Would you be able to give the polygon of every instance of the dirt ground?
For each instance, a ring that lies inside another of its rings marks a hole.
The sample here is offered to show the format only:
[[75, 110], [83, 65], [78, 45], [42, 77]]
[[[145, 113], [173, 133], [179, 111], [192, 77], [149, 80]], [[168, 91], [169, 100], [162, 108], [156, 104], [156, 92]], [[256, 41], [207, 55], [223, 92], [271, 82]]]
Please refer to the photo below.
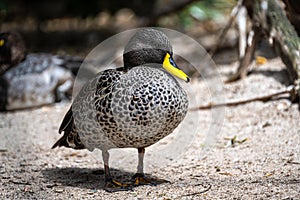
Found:
[[[175, 134], [146, 149], [146, 164], [145, 169], [148, 176], [158, 177], [170, 181], [161, 185], [136, 187], [131, 191], [125, 191], [110, 193], [103, 190], [104, 180], [102, 159], [99, 152], [79, 151], [64, 148], [50, 149], [53, 144], [60, 136], [57, 131], [64, 114], [69, 107], [70, 103], [62, 103], [30, 110], [19, 111], [0, 114], [0, 193], [1, 199], [163, 199], [300, 199], [300, 134], [298, 105], [292, 103], [284, 97], [266, 102], [257, 101], [238, 106], [226, 107], [224, 116], [217, 120], [215, 111], [208, 109], [189, 113], [185, 120]], [[246, 79], [224, 85], [224, 93], [227, 100], [232, 99], [247, 98], [271, 93], [287, 86], [288, 74], [279, 58], [269, 59], [266, 64], [254, 68], [252, 73]], [[133, 150], [119, 150], [111, 155], [112, 174], [116, 179], [126, 181], [135, 173], [137, 152]], [[191, 107], [199, 103], [203, 105], [209, 103], [206, 85], [209, 80], [195, 79], [190, 85], [193, 91], [190, 95], [197, 98], [197, 102], [192, 102]], [[236, 70], [237, 63], [220, 64], [220, 73], [223, 79]], [[207, 136], [216, 136], [216, 142], [207, 149]], [[221, 129], [216, 133], [210, 129], [214, 123]], [[169, 143], [173, 144], [168, 148]]]

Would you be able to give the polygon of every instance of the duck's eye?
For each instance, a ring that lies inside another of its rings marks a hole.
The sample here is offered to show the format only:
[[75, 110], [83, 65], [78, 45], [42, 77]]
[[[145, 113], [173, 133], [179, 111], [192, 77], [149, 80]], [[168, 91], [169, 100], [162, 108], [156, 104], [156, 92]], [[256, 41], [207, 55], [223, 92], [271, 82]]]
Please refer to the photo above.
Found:
[[4, 39], [0, 39], [0, 47], [4, 45], [5, 42]]

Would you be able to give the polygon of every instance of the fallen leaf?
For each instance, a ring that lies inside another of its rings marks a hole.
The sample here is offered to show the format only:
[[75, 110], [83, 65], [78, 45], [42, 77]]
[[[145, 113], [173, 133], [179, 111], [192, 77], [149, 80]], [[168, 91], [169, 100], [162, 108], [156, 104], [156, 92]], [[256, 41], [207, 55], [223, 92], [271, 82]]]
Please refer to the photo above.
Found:
[[265, 177], [269, 177], [273, 175], [273, 173], [267, 173], [263, 176]]
[[261, 56], [257, 56], [256, 59], [256, 64], [258, 65], [262, 65], [267, 63], [267, 59], [266, 58]]

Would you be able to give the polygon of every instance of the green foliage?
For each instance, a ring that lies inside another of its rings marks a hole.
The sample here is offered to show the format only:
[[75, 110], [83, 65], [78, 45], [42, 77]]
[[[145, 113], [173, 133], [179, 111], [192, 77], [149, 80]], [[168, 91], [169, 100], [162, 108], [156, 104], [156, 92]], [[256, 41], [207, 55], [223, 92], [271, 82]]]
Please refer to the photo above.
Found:
[[237, 1], [235, 0], [201, 0], [192, 4], [185, 9], [179, 13], [179, 18], [182, 25], [186, 28], [192, 26], [195, 21], [211, 20], [215, 20], [217, 21], [223, 18], [226, 13], [231, 10], [231, 8], [235, 5]]
[[7, 3], [7, 1], [5, 0], [0, 0], [0, 9], [1, 13], [7, 13], [8, 8]]
[[7, 1], [5, 0], [0, 0], [0, 28], [2, 24], [2, 22], [6, 16], [8, 11]]

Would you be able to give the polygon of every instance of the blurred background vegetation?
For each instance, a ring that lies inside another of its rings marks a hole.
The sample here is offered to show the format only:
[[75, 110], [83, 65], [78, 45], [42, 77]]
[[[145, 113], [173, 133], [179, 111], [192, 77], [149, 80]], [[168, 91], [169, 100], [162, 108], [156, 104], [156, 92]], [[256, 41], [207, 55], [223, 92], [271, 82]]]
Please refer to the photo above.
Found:
[[0, 6], [1, 32], [8, 31], [19, 31], [25, 39], [27, 48], [31, 51], [43, 51], [57, 53], [64, 53], [84, 55], [99, 43], [108, 37], [119, 32], [127, 29], [145, 26], [157, 26], [171, 28], [188, 34], [196, 38], [205, 35], [217, 34], [227, 21], [231, 10], [237, 1], [235, 0], [166, 0], [155, 0], [151, 1], [135, 0], [130, 1], [108, 0], [54, 0], [50, 1], [44, 0], [0, 0]]

